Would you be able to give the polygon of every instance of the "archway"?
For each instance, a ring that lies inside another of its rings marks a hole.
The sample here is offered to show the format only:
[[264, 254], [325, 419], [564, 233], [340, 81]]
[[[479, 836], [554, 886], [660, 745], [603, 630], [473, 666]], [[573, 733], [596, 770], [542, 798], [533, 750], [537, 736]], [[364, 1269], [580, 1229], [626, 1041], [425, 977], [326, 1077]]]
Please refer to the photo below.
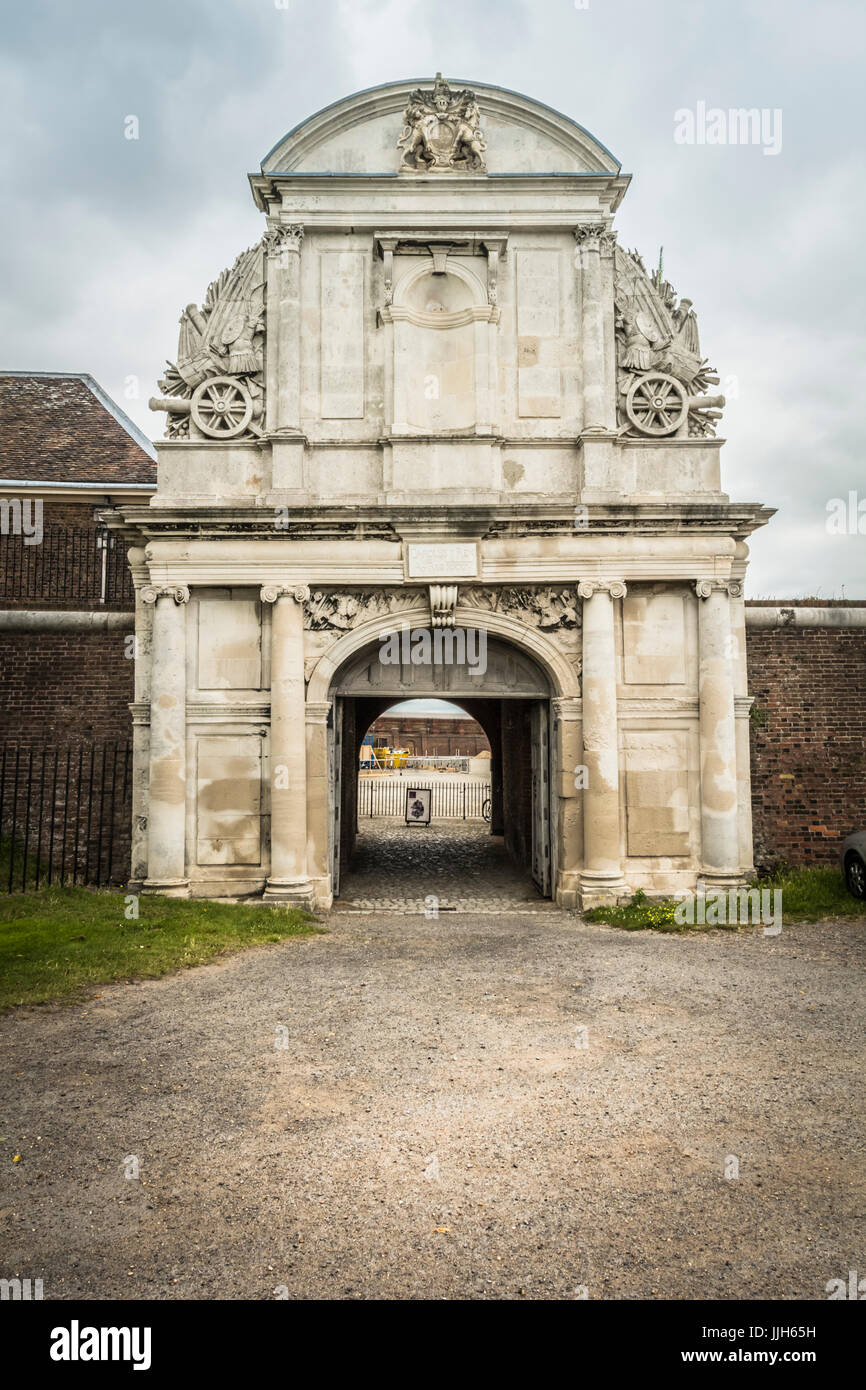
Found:
[[[524, 649], [489, 631], [462, 627], [444, 630], [404, 629], [389, 647], [393, 626], [349, 653], [334, 671], [329, 690], [330, 864], [333, 895], [340, 896], [358, 836], [358, 754], [369, 726], [393, 703], [421, 697], [448, 699], [479, 723], [490, 743], [492, 814], [487, 836], [501, 838], [502, 862], [518, 870], [543, 898], [555, 892], [555, 818], [551, 808], [555, 754], [550, 737], [552, 682], [537, 660]], [[431, 640], [426, 646], [418, 639], [423, 631]], [[514, 892], [514, 876], [511, 872], [509, 892]]]

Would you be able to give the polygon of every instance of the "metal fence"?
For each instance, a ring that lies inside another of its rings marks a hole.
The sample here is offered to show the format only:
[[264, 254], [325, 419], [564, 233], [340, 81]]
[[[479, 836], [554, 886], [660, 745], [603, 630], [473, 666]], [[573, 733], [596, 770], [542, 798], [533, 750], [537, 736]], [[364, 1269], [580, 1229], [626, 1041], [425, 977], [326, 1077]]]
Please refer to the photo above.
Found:
[[424, 789], [432, 791], [431, 813], [433, 818], [458, 819], [482, 819], [482, 808], [491, 795], [490, 783], [475, 782], [417, 781], [405, 777], [380, 780], [358, 778], [358, 818], [382, 816], [404, 817], [407, 789]]
[[104, 528], [70, 527], [46, 523], [39, 544], [26, 544], [24, 535], [5, 534], [0, 537], [0, 599], [74, 601], [88, 605], [101, 604], [117, 609], [134, 608], [135, 596], [131, 573], [126, 558], [126, 542]]
[[66, 747], [5, 744], [0, 749], [0, 893], [26, 891], [54, 883], [99, 886], [124, 882], [129, 873], [131, 818], [131, 746], [127, 743], [107, 742]]

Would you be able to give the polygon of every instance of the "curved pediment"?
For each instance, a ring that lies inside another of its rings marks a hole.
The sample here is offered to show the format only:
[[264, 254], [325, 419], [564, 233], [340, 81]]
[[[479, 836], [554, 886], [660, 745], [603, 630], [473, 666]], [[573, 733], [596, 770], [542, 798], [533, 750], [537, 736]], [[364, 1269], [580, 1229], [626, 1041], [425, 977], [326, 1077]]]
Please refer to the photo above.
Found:
[[[417, 158], [404, 134], [416, 120], [423, 127], [424, 107], [435, 107], [435, 94], [440, 87], [453, 99], [452, 111], [459, 109], [460, 98], [474, 98], [478, 123], [470, 112], [470, 123], [480, 135], [475, 150], [468, 134], [452, 168], [470, 173], [513, 174], [566, 173], [619, 173], [620, 165], [611, 152], [573, 120], [538, 101], [506, 89], [455, 79], [446, 84], [429, 78], [409, 80], [364, 90], [330, 105], [298, 125], [274, 146], [260, 165], [263, 173], [382, 175], [408, 171], [417, 163], [417, 172], [436, 172], [446, 167], [448, 125], [443, 125], [421, 152], [427, 159]], [[413, 99], [421, 95], [420, 109], [413, 111]], [[446, 120], [451, 118], [441, 102]]]

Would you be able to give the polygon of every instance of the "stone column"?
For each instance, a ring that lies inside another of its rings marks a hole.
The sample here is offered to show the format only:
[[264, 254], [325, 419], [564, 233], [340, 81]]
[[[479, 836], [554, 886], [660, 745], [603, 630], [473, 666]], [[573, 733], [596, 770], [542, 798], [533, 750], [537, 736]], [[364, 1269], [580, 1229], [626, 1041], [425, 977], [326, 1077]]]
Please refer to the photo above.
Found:
[[584, 863], [581, 875], [581, 899], [583, 907], [614, 902], [625, 889], [622, 873], [620, 848], [619, 776], [616, 663], [613, 600], [625, 597], [626, 585], [620, 581], [592, 581], [578, 584], [578, 593], [583, 602], [583, 651], [582, 674], [583, 716], [583, 761], [587, 770], [583, 809], [584, 839]]
[[604, 323], [605, 310], [602, 277], [601, 255], [612, 250], [614, 235], [598, 224], [587, 224], [574, 229], [581, 274], [581, 323], [584, 420], [582, 433], [603, 433], [610, 427], [605, 388], [605, 346]]
[[189, 590], [185, 585], [150, 586], [141, 589], [141, 600], [154, 606], [152, 659], [150, 689], [150, 733], [149, 800], [147, 830], [147, 876], [142, 892], [183, 897], [189, 894], [189, 882], [185, 872], [186, 806], [186, 604], [189, 600]]
[[699, 579], [694, 586], [699, 600], [699, 703], [701, 780], [702, 878], [708, 886], [734, 884], [740, 878], [735, 718], [735, 691], [736, 659], [731, 627], [730, 597], [739, 595], [740, 584]]
[[307, 870], [307, 803], [303, 604], [309, 596], [308, 586], [271, 584], [261, 588], [261, 600], [274, 605], [271, 638], [271, 720], [270, 724], [271, 868], [264, 895], [265, 899], [310, 906], [312, 889]]

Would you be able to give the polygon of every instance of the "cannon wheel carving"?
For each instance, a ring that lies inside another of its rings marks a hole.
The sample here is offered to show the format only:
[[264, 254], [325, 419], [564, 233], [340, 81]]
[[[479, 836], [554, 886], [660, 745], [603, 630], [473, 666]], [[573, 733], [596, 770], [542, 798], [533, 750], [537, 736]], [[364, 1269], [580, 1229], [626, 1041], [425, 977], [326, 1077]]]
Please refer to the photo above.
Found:
[[637, 379], [628, 390], [625, 405], [626, 413], [632, 425], [642, 433], [655, 436], [673, 435], [687, 417], [689, 403], [685, 388], [675, 377], [659, 372], [651, 372]]
[[219, 376], [201, 383], [193, 394], [191, 402], [192, 417], [200, 431], [210, 438], [227, 439], [241, 435], [249, 426], [253, 413], [253, 400], [245, 385], [233, 377]]

